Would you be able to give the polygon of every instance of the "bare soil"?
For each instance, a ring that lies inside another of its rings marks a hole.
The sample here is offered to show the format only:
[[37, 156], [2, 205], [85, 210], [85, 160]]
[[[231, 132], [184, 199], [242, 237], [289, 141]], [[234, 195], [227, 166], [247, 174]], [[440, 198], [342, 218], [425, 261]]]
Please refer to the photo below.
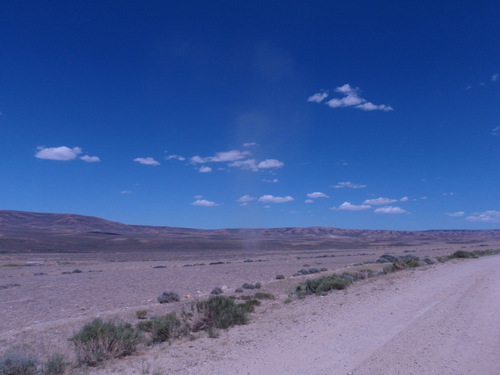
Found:
[[[192, 301], [208, 296], [213, 287], [223, 287], [226, 295], [234, 295], [234, 290], [246, 282], [262, 282], [264, 291], [275, 294], [277, 300], [264, 302], [252, 316], [250, 324], [223, 331], [218, 339], [211, 339], [201, 334], [193, 341], [186, 340], [150, 347], [141, 347], [138, 354], [122, 359], [109, 361], [99, 368], [72, 368], [71, 373], [176, 374], [435, 374], [500, 374], [500, 360], [497, 354], [500, 348], [500, 257], [496, 256], [434, 265], [357, 282], [346, 291], [332, 293], [324, 297], [313, 296], [284, 305], [289, 293], [306, 276], [292, 277], [304, 265], [328, 268], [328, 273], [343, 271], [347, 268], [367, 268], [380, 269], [382, 265], [372, 263], [382, 254], [388, 252], [401, 255], [408, 251], [421, 257], [449, 254], [457, 250], [485, 250], [471, 245], [452, 245], [435, 247], [429, 245], [410, 249], [393, 247], [367, 250], [275, 251], [182, 252], [145, 254], [34, 254], [0, 255], [0, 352], [19, 351], [34, 354], [42, 359], [56, 352], [64, 354], [68, 360], [74, 360], [73, 346], [67, 339], [87, 322], [96, 317], [115, 318], [137, 323], [136, 310], [147, 309], [149, 317], [188, 307]], [[161, 306], [155, 299], [163, 290], [174, 290], [182, 296], [181, 302]], [[285, 280], [275, 280], [277, 274], [285, 274]]]

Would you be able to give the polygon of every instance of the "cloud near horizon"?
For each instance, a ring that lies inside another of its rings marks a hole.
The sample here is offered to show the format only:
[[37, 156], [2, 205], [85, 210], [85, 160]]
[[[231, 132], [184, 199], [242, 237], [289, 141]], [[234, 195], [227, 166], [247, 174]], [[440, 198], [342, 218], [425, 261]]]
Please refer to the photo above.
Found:
[[337, 207], [332, 207], [333, 210], [337, 210], [356, 211], [360, 211], [369, 209], [372, 207], [369, 205], [364, 205], [366, 204], [358, 205], [354, 205], [349, 202], [346, 201], [339, 206]]
[[500, 221], [500, 211], [489, 210], [482, 213], [475, 213], [470, 216], [466, 217], [466, 220], [474, 222], [482, 222], [499, 223]]
[[262, 195], [258, 200], [259, 202], [270, 203], [284, 203], [292, 201], [294, 201], [294, 198], [290, 196], [283, 197], [270, 195]]
[[375, 213], [386, 214], [399, 214], [406, 213], [407, 211], [399, 207], [387, 206], [383, 207], [380, 207], [374, 210]]
[[191, 205], [198, 206], [208, 207], [219, 206], [220, 204], [204, 199], [199, 199], [191, 203]]
[[156, 166], [161, 164], [153, 158], [151, 157], [142, 158], [141, 157], [133, 159], [133, 161], [134, 161], [144, 165], [149, 165]]
[[[376, 110], [385, 111], [392, 111], [393, 107], [384, 104], [378, 105], [372, 103], [360, 96], [360, 89], [352, 87], [347, 83], [342, 86], [336, 87], [335, 92], [342, 94], [343, 98], [334, 98], [325, 102], [330, 108], [350, 107], [354, 107], [366, 111], [372, 111]], [[307, 101], [312, 102], [321, 103], [329, 95], [325, 92], [319, 92], [309, 97]]]

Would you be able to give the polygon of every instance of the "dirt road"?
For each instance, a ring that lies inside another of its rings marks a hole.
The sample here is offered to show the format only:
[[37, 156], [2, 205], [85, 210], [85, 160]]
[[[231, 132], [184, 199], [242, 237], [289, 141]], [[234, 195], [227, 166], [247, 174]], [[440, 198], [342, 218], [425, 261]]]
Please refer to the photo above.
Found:
[[350, 287], [347, 292], [336, 292], [324, 297], [313, 296], [284, 305], [277, 302], [255, 317], [250, 325], [238, 327], [222, 333], [219, 339], [204, 338], [176, 345], [166, 346], [144, 356], [119, 361], [107, 368], [105, 372], [142, 373], [146, 370], [158, 373], [199, 375], [220, 374], [346, 375], [435, 374], [468, 374], [497, 375], [500, 371], [500, 255], [478, 259], [456, 261], [422, 270], [403, 272], [386, 277], [364, 281]]

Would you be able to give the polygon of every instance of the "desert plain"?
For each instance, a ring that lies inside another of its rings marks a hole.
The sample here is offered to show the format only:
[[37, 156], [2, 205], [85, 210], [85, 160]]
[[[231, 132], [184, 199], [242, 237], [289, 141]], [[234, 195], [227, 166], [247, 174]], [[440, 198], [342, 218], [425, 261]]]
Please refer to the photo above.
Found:
[[[386, 264], [375, 262], [382, 254], [411, 255], [434, 260], [460, 250], [470, 251], [500, 248], [500, 234], [496, 231], [419, 232], [413, 233], [359, 232], [349, 240], [327, 234], [332, 242], [325, 241], [325, 232], [311, 237], [311, 229], [280, 231], [269, 240], [250, 231], [239, 237], [228, 234], [228, 241], [224, 247], [224, 234], [217, 233], [218, 246], [203, 246], [191, 238], [183, 249], [178, 238], [175, 247], [155, 245], [149, 252], [147, 247], [162, 235], [134, 237], [117, 227], [105, 233], [99, 221], [87, 227], [75, 224], [75, 216], [68, 224], [66, 216], [61, 224], [35, 225], [20, 213], [5, 212], [0, 218], [0, 354], [12, 351], [33, 355], [41, 359], [58, 352], [73, 363], [66, 371], [73, 374], [254, 374], [368, 375], [389, 374], [500, 374], [500, 259], [498, 255], [430, 264], [400, 272], [385, 274], [355, 282], [345, 290], [298, 299], [291, 294], [300, 282], [319, 275], [295, 275], [303, 267], [327, 268], [322, 275], [369, 268], [378, 274]], [[75, 367], [74, 345], [68, 339], [86, 323], [97, 317], [122, 320], [136, 325], [138, 310], [147, 310], [148, 317], [189, 308], [193, 301], [208, 298], [214, 287], [220, 287], [226, 296], [252, 295], [256, 290], [235, 291], [242, 283], [262, 283], [260, 291], [272, 294], [276, 299], [262, 301], [247, 324], [221, 331], [217, 338], [211, 338], [202, 332], [188, 338], [152, 346], [141, 345], [138, 352], [128, 357], [109, 360], [96, 367]], [[65, 241], [83, 242], [86, 235], [113, 237], [111, 247], [97, 240], [83, 249], [58, 247]], [[159, 304], [156, 297], [165, 290], [177, 291], [181, 298], [179, 302]], [[114, 240], [119, 236], [126, 237], [122, 252]], [[134, 249], [132, 241], [140, 241], [142, 245]], [[20, 217], [24, 217], [26, 225], [20, 225]], [[275, 279], [280, 273], [285, 279]]]

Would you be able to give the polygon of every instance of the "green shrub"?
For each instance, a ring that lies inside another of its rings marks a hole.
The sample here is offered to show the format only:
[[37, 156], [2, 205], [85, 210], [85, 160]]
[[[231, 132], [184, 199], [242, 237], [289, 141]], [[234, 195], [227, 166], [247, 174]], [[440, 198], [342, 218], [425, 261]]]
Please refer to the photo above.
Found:
[[65, 370], [67, 364], [64, 361], [64, 357], [60, 354], [55, 354], [48, 358], [46, 363], [42, 366], [42, 374], [47, 375], [59, 375], [64, 374]]
[[277, 280], [284, 279], [285, 279], [285, 276], [282, 274], [278, 274], [276, 277]]
[[234, 325], [240, 325], [248, 323], [248, 312], [247, 307], [241, 304], [236, 304], [233, 298], [222, 296], [212, 296], [207, 300], [197, 302], [195, 306], [198, 318], [192, 326], [193, 331], [205, 330], [211, 327], [226, 329]]
[[92, 366], [108, 358], [117, 358], [125, 356], [135, 352], [138, 344], [141, 340], [141, 334], [132, 328], [130, 324], [112, 321], [106, 321], [98, 318], [83, 326], [70, 340], [75, 344], [76, 354], [79, 364], [84, 364]]
[[341, 275], [334, 274], [329, 276], [324, 276], [312, 279], [309, 279], [302, 283], [297, 286], [296, 292], [299, 298], [303, 297], [310, 294], [315, 294], [319, 295], [324, 294], [332, 290], [341, 290], [347, 288], [352, 282], [352, 280]]
[[146, 321], [142, 321], [137, 323], [136, 325], [136, 329], [137, 329], [144, 332], [152, 332], [153, 328], [153, 322], [152, 320], [148, 320]]
[[152, 342], [155, 343], [164, 342], [174, 338], [179, 338], [183, 336], [187, 336], [190, 332], [189, 327], [186, 322], [181, 321], [177, 316], [175, 311], [164, 316], [157, 318], [152, 319]]
[[164, 291], [163, 293], [159, 295], [157, 299], [160, 304], [180, 301], [180, 297], [179, 296], [176, 292], [170, 291]]
[[471, 252], [465, 251], [459, 250], [461, 251], [457, 251], [447, 257], [450, 259], [458, 259], [473, 258], [477, 258], [477, 255]]
[[137, 318], [143, 320], [141, 319], [146, 319], [146, 318], [148, 311], [146, 310], [140, 310], [136, 311], [136, 316]]
[[0, 375], [36, 375], [38, 372], [37, 368], [38, 366], [38, 362], [35, 358], [27, 356], [23, 356], [13, 353], [9, 353], [0, 358]]

